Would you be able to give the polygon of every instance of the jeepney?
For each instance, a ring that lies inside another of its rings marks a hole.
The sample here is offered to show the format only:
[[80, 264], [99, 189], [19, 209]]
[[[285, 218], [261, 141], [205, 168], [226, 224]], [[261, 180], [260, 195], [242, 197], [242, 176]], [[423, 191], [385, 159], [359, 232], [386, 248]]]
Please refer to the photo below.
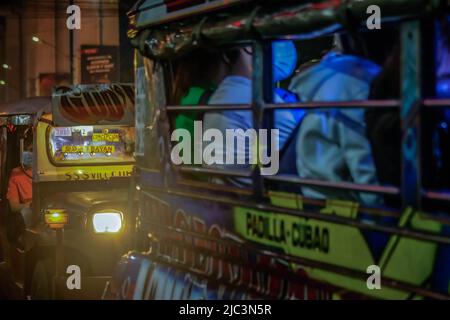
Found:
[[[129, 15], [130, 24], [129, 37], [136, 49], [136, 153], [138, 205], [137, 246], [121, 259], [104, 297], [108, 299], [250, 299], [254, 298], [305, 299], [377, 298], [384, 299], [450, 299], [449, 292], [431, 289], [430, 280], [443, 260], [437, 261], [437, 252], [450, 245], [450, 237], [441, 233], [442, 228], [448, 227], [448, 193], [442, 190], [428, 190], [421, 184], [420, 123], [421, 111], [430, 113], [430, 105], [437, 108], [448, 106], [449, 100], [426, 99], [421, 87], [432, 81], [422, 67], [433, 54], [424, 54], [432, 47], [424, 45], [433, 35], [424, 36], [423, 31], [430, 18], [448, 10], [446, 1], [219, 1], [147, 1], [138, 2]], [[254, 128], [266, 128], [275, 110], [291, 108], [307, 109], [352, 108], [395, 108], [401, 113], [402, 133], [402, 180], [399, 186], [363, 185], [351, 182], [309, 181], [292, 174], [261, 175], [261, 163], [247, 171], [231, 170], [176, 164], [172, 161], [174, 119], [177, 115], [190, 112], [204, 113], [213, 111], [237, 109], [253, 113]], [[397, 24], [400, 29], [402, 49], [401, 57], [402, 69], [401, 96], [399, 100], [343, 102], [273, 103], [268, 92], [271, 86], [270, 42], [277, 39], [312, 39], [344, 32], [361, 30], [366, 32], [367, 7], [372, 4], [380, 6], [382, 23]], [[171, 105], [172, 62], [200, 48], [216, 50], [243, 44], [253, 46], [253, 66], [252, 103], [245, 105]], [[311, 199], [295, 191], [299, 185], [393, 196], [401, 200], [401, 208], [372, 207], [342, 199]], [[251, 179], [251, 188], [242, 188], [196, 179], [195, 175], [202, 175]], [[378, 232], [389, 237], [379, 258], [374, 257], [362, 231]], [[434, 211], [424, 212], [421, 204], [423, 199], [436, 202]], [[378, 223], [384, 215], [395, 217], [398, 221], [394, 226]], [[370, 284], [370, 277], [379, 270], [381, 277], [379, 289]], [[272, 188], [280, 181], [284, 188]]]
[[[77, 85], [70, 87], [58, 87], [51, 98], [32, 98], [0, 107], [2, 149], [2, 214], [5, 218], [3, 244], [7, 255], [6, 260], [23, 297], [34, 299], [68, 298], [89, 299], [100, 298], [105, 282], [112, 273], [114, 265], [130, 245], [128, 235], [133, 227], [133, 216], [130, 210], [133, 203], [133, 196], [128, 192], [134, 159], [134, 86], [127, 84], [109, 84], [105, 85]], [[12, 169], [21, 165], [24, 139], [28, 135], [33, 137], [32, 194], [32, 217], [30, 225], [20, 221], [20, 214], [9, 211], [6, 196], [9, 176]], [[71, 288], [67, 284], [67, 278], [75, 273], [78, 279]]]

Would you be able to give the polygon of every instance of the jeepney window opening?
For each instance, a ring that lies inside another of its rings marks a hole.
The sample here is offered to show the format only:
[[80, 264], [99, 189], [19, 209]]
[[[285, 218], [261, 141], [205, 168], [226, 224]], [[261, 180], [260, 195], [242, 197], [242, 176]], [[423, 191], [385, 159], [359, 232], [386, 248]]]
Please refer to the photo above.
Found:
[[[398, 108], [400, 104], [400, 100], [382, 100], [378, 102], [374, 101], [366, 100], [364, 101], [360, 101], [362, 107], [366, 108], [373, 104], [377, 107], [381, 108], [384, 107], [394, 108]], [[331, 106], [324, 103], [321, 106], [320, 103], [314, 104], [309, 104], [307, 103], [303, 104], [299, 104], [289, 104], [274, 106], [266, 105], [267, 108], [262, 111], [265, 112], [273, 112], [269, 109], [280, 109], [292, 107], [304, 108], [305, 107], [320, 108], [318, 107], [326, 108]], [[362, 191], [372, 193], [382, 193], [400, 195], [401, 191], [399, 188], [395, 188], [391, 189], [382, 187], [374, 189], [372, 188], [363, 188]], [[346, 107], [347, 104], [351, 108], [352, 103], [348, 103], [344, 101], [333, 106], [338, 107]], [[177, 106], [169, 106], [168, 109], [169, 113], [173, 112]], [[292, 182], [297, 183], [307, 183], [307, 181], [302, 182], [297, 179], [292, 179], [291, 183]], [[344, 186], [344, 189], [351, 189], [357, 185], [351, 185]], [[262, 180], [269, 180], [274, 177], [263, 177]], [[405, 22], [401, 22], [402, 25], [405, 25], [412, 22], [407, 21]], [[338, 186], [335, 185], [330, 187], [338, 189], [342, 186]], [[327, 188], [327, 186], [321, 184], [321, 187]], [[201, 167], [196, 171], [201, 172]], [[196, 111], [201, 111], [200, 108]], [[355, 103], [352, 104], [355, 106]]]
[[[171, 80], [167, 82], [167, 100], [171, 103], [167, 108], [169, 115], [170, 133], [177, 129], [188, 129], [191, 134], [191, 144], [197, 132], [185, 121], [190, 121], [197, 124], [200, 123], [200, 131], [202, 131], [204, 126], [208, 121], [204, 116], [219, 110], [218, 106], [210, 104], [209, 98], [213, 98], [215, 89], [220, 85], [225, 78], [234, 76], [234, 64], [243, 55], [251, 57], [251, 44], [248, 43], [243, 46], [238, 46], [215, 48], [211, 50], [198, 50], [184, 58], [169, 62], [166, 71], [167, 78]], [[250, 91], [245, 91], [249, 88], [244, 86], [244, 92], [238, 92], [242, 89], [237, 87], [235, 92], [239, 99], [245, 100], [238, 109], [243, 108], [249, 109], [245, 111], [250, 117], [251, 90], [250, 79], [244, 81], [244, 78], [239, 75], [244, 82], [247, 81], [246, 85], [250, 87]], [[186, 165], [194, 170], [197, 165], [204, 165], [203, 161], [199, 162], [193, 159], [193, 155], [195, 151], [191, 151], [191, 161]], [[233, 98], [225, 95], [225, 101], [222, 106], [231, 105], [230, 111], [233, 111], [233, 103], [228, 101]], [[220, 170], [215, 170], [211, 168], [205, 168], [211, 175], [222, 175]], [[173, 108], [178, 108], [180, 112], [172, 116]], [[175, 144], [172, 140], [169, 144], [171, 152]], [[175, 170], [181, 164], [174, 164], [172, 160], [172, 164]], [[204, 92], [198, 96], [198, 90], [204, 90]], [[183, 112], [183, 109], [192, 109], [192, 111]], [[250, 171], [243, 174], [248, 176]], [[245, 72], [239, 69], [239, 73]], [[189, 170], [187, 167], [181, 170]], [[179, 154], [183, 155], [184, 150]], [[249, 73], [250, 70], [244, 70]], [[182, 119], [186, 117], [191, 119]], [[248, 74], [248, 78], [252, 75]]]
[[[267, 90], [263, 90], [262, 95], [262, 99], [266, 104], [269, 103], [261, 112], [264, 113], [264, 118], [263, 123], [265, 123], [265, 127], [273, 127], [273, 110], [278, 108], [279, 106], [270, 105], [270, 103], [274, 103], [273, 100], [273, 95], [267, 93]], [[169, 105], [167, 109], [168, 110], [171, 128], [172, 130], [174, 127], [174, 118], [171, 114], [174, 110], [178, 114], [176, 115], [188, 113], [183, 111], [183, 107], [187, 109], [191, 106], [175, 106]], [[205, 113], [212, 110], [217, 110], [217, 106], [208, 106], [193, 106], [192, 110], [196, 110], [197, 113]], [[227, 172], [213, 171], [208, 171], [203, 172], [214, 175], [226, 175], [233, 176], [233, 170], [228, 170]], [[189, 168], [188, 169], [189, 165], [180, 165], [182, 166], [181, 170], [187, 172], [201, 172], [203, 168], [193, 169], [195, 168]], [[270, 79], [269, 84], [264, 88], [271, 88], [278, 87], [279, 89], [279, 84], [270, 85]], [[295, 104], [291, 105], [285, 104], [285, 108], [296, 108]], [[270, 70], [273, 68], [267, 67], [262, 70]], [[237, 176], [242, 175], [242, 173], [234, 172]], [[283, 103], [277, 100], [276, 104], [281, 104]], [[358, 105], [354, 103], [354, 108], [358, 108]], [[269, 56], [271, 55], [267, 53], [267, 49], [265, 57]], [[266, 74], [263, 78], [267, 79], [268, 75]], [[173, 73], [170, 73], [171, 78], [173, 78]], [[292, 79], [293, 75], [292, 75], [287, 79]], [[169, 81], [169, 83], [173, 83], [175, 81]], [[234, 105], [237, 107], [244, 107], [240, 106]], [[172, 90], [167, 90], [168, 93]], [[271, 43], [269, 40], [267, 43]], [[254, 79], [251, 81], [254, 83]], [[230, 109], [233, 107], [230, 105]], [[332, 105], [328, 105], [329, 108]], [[372, 192], [378, 192], [377, 190]], [[302, 106], [300, 104], [300, 109]], [[243, 175], [248, 177], [248, 175]], [[255, 75], [252, 77], [255, 78]]]
[[120, 126], [95, 125], [95, 126], [61, 127], [48, 126], [46, 132], [47, 155], [50, 162], [56, 166], [71, 166], [114, 165], [129, 164], [134, 162], [133, 152], [134, 154], [135, 136], [134, 127]]

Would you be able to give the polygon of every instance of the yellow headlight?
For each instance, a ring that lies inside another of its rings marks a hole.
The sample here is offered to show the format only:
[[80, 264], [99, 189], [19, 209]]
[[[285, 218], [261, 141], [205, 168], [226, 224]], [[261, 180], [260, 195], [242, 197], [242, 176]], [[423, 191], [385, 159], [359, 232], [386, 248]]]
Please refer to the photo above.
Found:
[[45, 222], [50, 228], [55, 229], [59, 229], [64, 228], [64, 227], [68, 222], [68, 215], [64, 209], [47, 209], [44, 216], [45, 220]]
[[122, 214], [119, 212], [101, 212], [93, 214], [93, 225], [95, 233], [116, 233], [120, 231], [122, 227]]

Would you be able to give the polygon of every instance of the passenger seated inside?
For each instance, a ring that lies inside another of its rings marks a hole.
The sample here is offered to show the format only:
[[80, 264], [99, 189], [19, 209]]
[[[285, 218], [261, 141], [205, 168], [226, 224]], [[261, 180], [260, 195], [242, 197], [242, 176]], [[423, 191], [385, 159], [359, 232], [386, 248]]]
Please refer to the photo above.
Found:
[[[365, 134], [364, 110], [359, 108], [351, 109], [332, 109], [307, 111], [298, 129], [296, 145], [296, 167], [300, 178], [317, 180], [338, 182], [342, 181], [363, 184], [374, 185], [378, 183], [371, 152], [370, 144]], [[371, 81], [382, 71], [380, 66], [386, 58], [390, 48], [396, 40], [392, 33], [372, 32], [357, 39], [347, 35], [336, 36], [336, 49], [325, 55], [319, 62], [304, 70], [292, 79], [289, 89], [297, 94], [302, 102], [320, 102], [362, 100], [368, 99]], [[307, 197], [327, 199], [335, 199], [355, 201], [369, 205], [379, 205], [383, 201], [379, 196], [372, 194], [316, 187], [302, 186], [302, 193]]]
[[[218, 84], [222, 81], [226, 74], [226, 65], [221, 60], [221, 55], [214, 52], [207, 52], [203, 50], [198, 50], [189, 56], [174, 62], [175, 75], [173, 81], [172, 92], [169, 99], [171, 104], [184, 106], [207, 105]], [[191, 138], [194, 137], [194, 121], [202, 121], [203, 115], [201, 112], [190, 111], [179, 114], [175, 117], [174, 125], [175, 129], [184, 129], [188, 131]], [[182, 177], [196, 180], [207, 181], [208, 177], [204, 175], [183, 173]], [[194, 140], [191, 140], [191, 156], [194, 155], [194, 150], [197, 144]]]
[[12, 170], [8, 183], [7, 198], [9, 202], [10, 209], [13, 214], [22, 214], [26, 227], [31, 227], [31, 221], [32, 183], [32, 172], [33, 150], [33, 139], [31, 135], [27, 135], [24, 141], [22, 160], [23, 167], [20, 165]]
[[[180, 59], [174, 63], [175, 74], [174, 79], [174, 83], [171, 95], [171, 104], [184, 106], [193, 105], [204, 105], [208, 104], [211, 97], [218, 85], [226, 75], [226, 67], [224, 63], [220, 63], [221, 59], [221, 55], [213, 52], [206, 52], [202, 50], [198, 50], [188, 57]], [[175, 129], [182, 128], [188, 130], [193, 137], [194, 131], [194, 121], [203, 119], [199, 112], [186, 112], [175, 117]]]
[[[214, 105], [241, 104], [249, 104], [252, 100], [252, 52], [250, 47], [227, 51], [222, 57], [228, 67], [227, 74], [214, 93], [211, 97], [209, 104]], [[253, 127], [252, 113], [249, 111], [229, 110], [231, 111], [208, 112], [204, 116], [203, 130], [214, 129], [218, 129], [225, 137], [226, 129], [242, 129], [241, 133]], [[297, 53], [294, 44], [290, 41], [277, 41], [272, 43], [273, 69], [273, 81], [280, 81], [292, 75], [297, 63]], [[279, 110], [275, 112], [274, 128], [279, 130], [279, 148], [282, 148], [291, 133], [295, 129], [299, 116], [299, 110]], [[250, 149], [247, 142], [244, 149], [238, 150], [236, 147], [232, 148], [227, 144], [223, 149], [221, 156], [225, 159], [225, 155], [230, 154], [234, 155], [235, 160], [241, 157], [245, 159], [245, 165], [213, 165], [217, 167], [246, 170], [250, 169], [249, 160]], [[246, 187], [251, 183], [249, 179], [232, 178], [234, 179], [214, 179], [214, 182], [221, 183], [230, 183], [237, 186]], [[274, 98], [275, 102], [284, 102], [275, 89]], [[289, 95], [286, 91], [282, 95], [292, 99], [293, 95]], [[245, 139], [245, 135], [239, 138]]]

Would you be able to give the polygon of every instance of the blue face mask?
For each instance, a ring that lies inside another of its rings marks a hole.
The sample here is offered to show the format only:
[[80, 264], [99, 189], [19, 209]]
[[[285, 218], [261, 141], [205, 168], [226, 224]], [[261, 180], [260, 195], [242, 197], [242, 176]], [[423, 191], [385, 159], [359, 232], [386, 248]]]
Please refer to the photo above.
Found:
[[438, 77], [436, 87], [436, 91], [437, 97], [442, 98], [450, 98], [450, 78], [443, 78], [439, 79]]
[[295, 46], [292, 41], [273, 41], [272, 44], [272, 50], [273, 72], [273, 82], [276, 82], [284, 80], [288, 78], [292, 75], [295, 70], [297, 63], [297, 51]]
[[33, 159], [33, 152], [29, 151], [23, 151], [22, 156], [22, 162], [24, 166], [25, 167], [30, 168], [32, 167]]

